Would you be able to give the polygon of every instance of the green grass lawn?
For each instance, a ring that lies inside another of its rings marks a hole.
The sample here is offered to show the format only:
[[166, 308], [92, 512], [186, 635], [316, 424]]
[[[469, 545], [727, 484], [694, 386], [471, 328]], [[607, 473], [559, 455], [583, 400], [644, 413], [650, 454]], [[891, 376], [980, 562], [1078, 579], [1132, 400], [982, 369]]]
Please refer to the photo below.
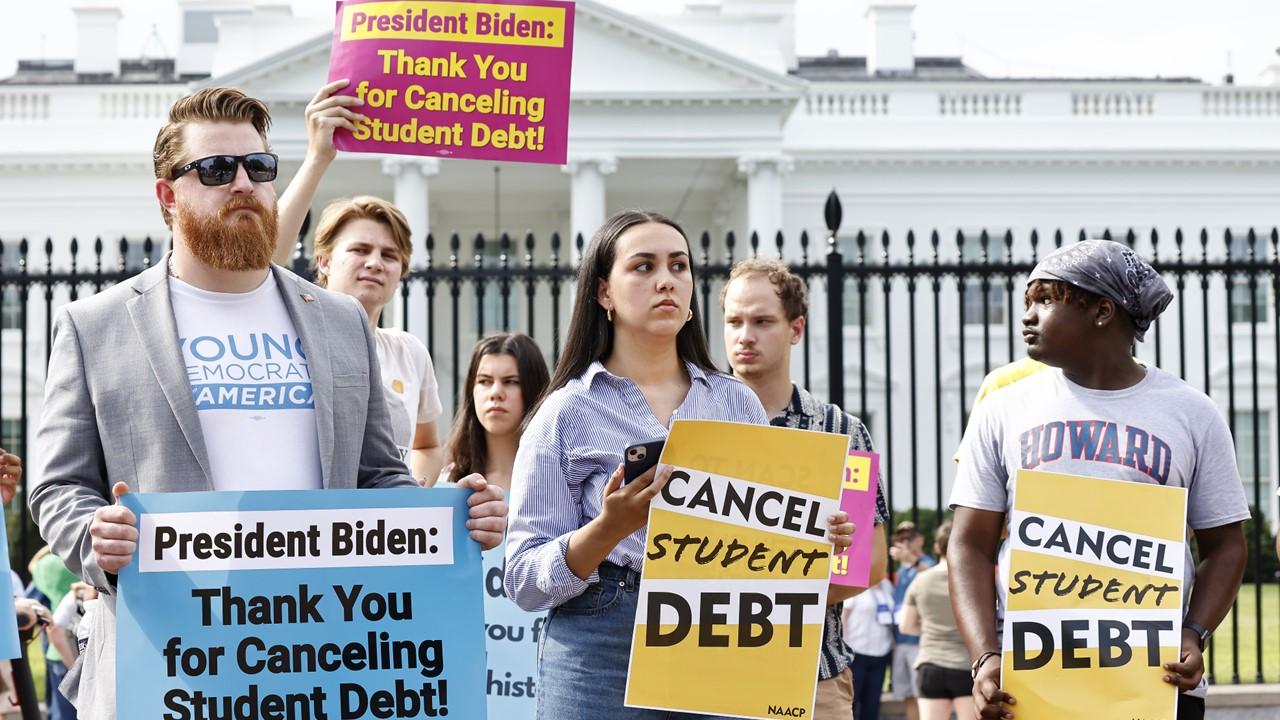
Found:
[[[1206, 654], [1206, 673], [1212, 667], [1214, 683], [1231, 684], [1233, 673], [1238, 672], [1240, 683], [1255, 683], [1258, 669], [1257, 617], [1255, 603], [1255, 585], [1242, 586], [1238, 595], [1235, 611], [1238, 615], [1239, 648], [1237, 665], [1232, 658], [1232, 615], [1228, 615], [1219, 626], [1213, 637], [1212, 651]], [[1264, 682], [1272, 683], [1280, 682], [1280, 585], [1272, 583], [1262, 586], [1262, 670]]]

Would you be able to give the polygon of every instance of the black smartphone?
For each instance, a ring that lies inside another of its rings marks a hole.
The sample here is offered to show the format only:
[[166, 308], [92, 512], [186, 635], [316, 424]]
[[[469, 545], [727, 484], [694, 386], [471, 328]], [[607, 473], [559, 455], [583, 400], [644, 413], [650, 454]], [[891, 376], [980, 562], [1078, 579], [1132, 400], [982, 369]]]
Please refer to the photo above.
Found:
[[631, 482], [658, 464], [666, 440], [661, 438], [628, 446], [624, 452], [624, 484]]

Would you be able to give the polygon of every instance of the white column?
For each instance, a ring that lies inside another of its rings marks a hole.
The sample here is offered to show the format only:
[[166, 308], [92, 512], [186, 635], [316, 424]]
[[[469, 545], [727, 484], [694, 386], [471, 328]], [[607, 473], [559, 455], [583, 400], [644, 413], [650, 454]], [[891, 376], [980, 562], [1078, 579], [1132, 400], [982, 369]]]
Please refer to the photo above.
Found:
[[440, 162], [437, 158], [393, 157], [383, 160], [382, 171], [394, 178], [394, 204], [404, 213], [412, 231], [413, 249], [411, 264], [415, 267], [425, 263], [427, 235], [430, 231], [429, 196], [428, 178], [439, 173]]
[[[426, 239], [430, 229], [429, 198], [429, 178], [439, 173], [440, 163], [439, 159], [401, 156], [383, 159], [382, 171], [394, 178], [394, 203], [404, 214], [410, 226], [413, 248], [410, 260], [411, 268], [423, 267], [426, 262]], [[419, 298], [411, 300], [411, 331], [425, 338], [426, 319], [424, 315], [426, 304]], [[390, 306], [391, 311], [383, 324], [398, 327], [404, 311], [404, 299], [398, 293]]]
[[562, 169], [571, 176], [571, 202], [570, 237], [566, 239], [576, 258], [576, 236], [581, 233], [585, 242], [589, 242], [592, 235], [606, 220], [606, 177], [616, 171], [616, 159], [609, 156], [573, 157]]
[[[746, 233], [740, 242], [745, 247], [752, 231], [758, 234], [762, 250], [775, 247], [774, 240], [776, 233], [782, 229], [783, 219], [783, 204], [782, 177], [793, 168], [791, 159], [781, 154], [764, 154], [740, 157], [738, 161], [738, 172], [747, 178], [747, 222]], [[798, 238], [786, 237], [787, 256], [791, 255], [792, 246], [799, 248]]]

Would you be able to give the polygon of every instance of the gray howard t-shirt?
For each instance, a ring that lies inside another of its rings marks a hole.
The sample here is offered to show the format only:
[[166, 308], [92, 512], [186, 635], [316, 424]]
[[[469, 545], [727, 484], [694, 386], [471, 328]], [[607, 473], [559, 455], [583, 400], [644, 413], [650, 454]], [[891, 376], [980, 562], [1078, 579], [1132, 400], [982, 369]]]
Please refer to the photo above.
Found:
[[[1057, 367], [1048, 369], [999, 390], [976, 408], [963, 440], [950, 505], [1010, 513], [1016, 472], [1020, 468], [1188, 488], [1187, 524], [1193, 529], [1212, 528], [1248, 519], [1250, 513], [1239, 476], [1231, 435], [1221, 413], [1208, 397], [1171, 374], [1149, 366], [1142, 382], [1116, 392], [1088, 389], [1070, 382]], [[1195, 568], [1188, 543], [1184, 566], [1184, 588], [1191, 590]], [[999, 613], [1002, 618], [1006, 592], [1003, 573], [997, 573]], [[999, 563], [1008, 564], [1008, 541], [1001, 545]], [[1191, 694], [1203, 695], [1203, 687]]]

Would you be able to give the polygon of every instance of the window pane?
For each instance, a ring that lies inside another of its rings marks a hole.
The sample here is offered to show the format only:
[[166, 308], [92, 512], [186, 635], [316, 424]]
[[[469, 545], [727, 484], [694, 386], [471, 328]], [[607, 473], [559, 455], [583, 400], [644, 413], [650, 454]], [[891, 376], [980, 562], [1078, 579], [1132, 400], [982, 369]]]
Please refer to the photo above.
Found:
[[[492, 278], [485, 279], [483, 300], [481, 309], [485, 336], [502, 330], [502, 286], [500, 278]], [[495, 270], [501, 267], [500, 261], [502, 250], [499, 241], [487, 241], [483, 253], [483, 265], [486, 270]], [[508, 305], [509, 319], [513, 325], [519, 325], [520, 311], [520, 292], [523, 288], [512, 282], [509, 286], [509, 298]], [[514, 244], [508, 255], [508, 269], [515, 263], [514, 253], [515, 249]], [[475, 292], [474, 285], [471, 292]]]
[[[1230, 298], [1231, 304], [1230, 313], [1232, 322], [1266, 322], [1268, 315], [1267, 285], [1270, 277], [1258, 275], [1254, 301], [1256, 306], [1251, 307], [1248, 283], [1249, 273], [1237, 273], [1232, 276], [1232, 284]], [[1233, 233], [1230, 244], [1230, 255], [1232, 263], [1248, 263], [1250, 256], [1250, 245], [1247, 233]], [[1256, 238], [1252, 249], [1255, 261], [1265, 261], [1266, 253], [1265, 246]]]
[[1254, 413], [1247, 411], [1237, 411], [1234, 415], [1234, 426], [1237, 461], [1241, 478], [1251, 482], [1254, 478], [1255, 451], [1257, 456], [1259, 478], [1268, 478], [1270, 473], [1269, 469], [1270, 437], [1270, 413], [1265, 411], [1258, 413], [1258, 436], [1254, 437], [1253, 421]]
[[[858, 289], [858, 278], [848, 275], [843, 286], [842, 304], [843, 326], [856, 328], [860, 325], [859, 308], [863, 307], [863, 321], [868, 328], [874, 324], [874, 295], [880, 291], [878, 286], [869, 279], [865, 282], [865, 294], [860, 296]], [[855, 238], [844, 238], [840, 240], [841, 253], [845, 264], [855, 263], [858, 257], [858, 248]], [[868, 239], [866, 249], [869, 262], [871, 250], [870, 240]]]
[[1264, 323], [1268, 321], [1269, 306], [1266, 285], [1260, 277], [1254, 292], [1254, 303], [1251, 307], [1247, 275], [1237, 274], [1233, 279], [1231, 291], [1231, 321], [1238, 323], [1247, 323], [1251, 322]]
[[10, 452], [17, 452], [21, 442], [22, 423], [21, 419], [13, 419], [7, 418], [0, 422], [0, 447]]
[[[965, 283], [962, 298], [964, 325], [1004, 325], [1006, 316], [1007, 296], [1003, 288], [1003, 279], [993, 276], [988, 276], [989, 289], [985, 295], [986, 303], [984, 308], [984, 294], [982, 288], [983, 277], [981, 271], [964, 277]], [[963, 262], [967, 265], [975, 265], [981, 268], [983, 248], [980, 234], [965, 237], [963, 245]], [[996, 238], [989, 238], [987, 246], [988, 262], [999, 258], [1000, 244]]]
[[21, 329], [21, 304], [18, 288], [9, 287], [4, 289], [0, 299], [0, 329]]

